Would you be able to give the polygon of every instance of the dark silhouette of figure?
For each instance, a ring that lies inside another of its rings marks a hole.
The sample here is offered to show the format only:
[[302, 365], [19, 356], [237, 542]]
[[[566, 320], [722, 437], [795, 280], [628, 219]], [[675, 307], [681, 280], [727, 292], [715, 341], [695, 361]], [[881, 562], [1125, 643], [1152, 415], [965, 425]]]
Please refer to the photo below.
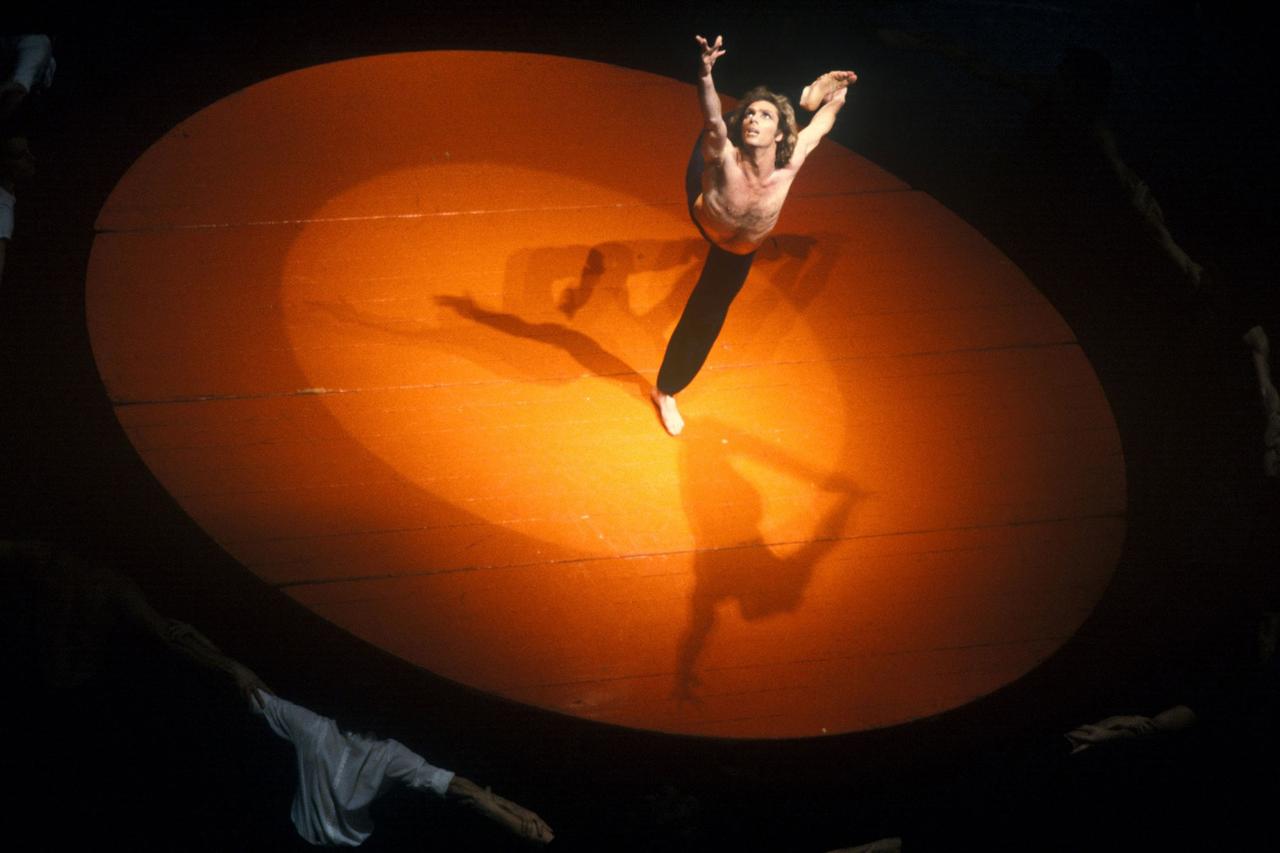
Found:
[[[436, 304], [464, 319], [507, 336], [526, 339], [534, 348], [524, 352], [472, 329], [433, 323], [419, 317], [396, 317], [368, 311], [347, 300], [311, 303], [312, 307], [345, 325], [357, 326], [417, 344], [443, 348], [514, 379], [548, 379], [545, 360], [532, 356], [541, 345], [561, 350], [589, 374], [637, 386], [646, 397], [653, 386], [627, 361], [578, 326], [609, 328], [623, 334], [632, 323], [642, 336], [661, 346], [665, 325], [679, 313], [695, 275], [700, 242], [695, 240], [609, 241], [591, 246], [544, 247], [517, 254], [510, 261], [503, 302], [520, 310], [495, 310], [483, 306], [468, 294], [435, 296]], [[819, 291], [838, 257], [839, 236], [810, 237], [782, 234], [771, 236], [757, 253], [757, 265], [767, 269], [778, 293], [799, 312]], [[633, 306], [627, 285], [632, 274], [679, 270], [679, 277], [657, 302], [643, 311]], [[526, 320], [527, 315], [545, 315], [553, 306], [567, 322]], [[566, 280], [575, 282], [556, 294], [553, 285]], [[578, 377], [564, 374], [556, 379], [567, 381]]]
[[552, 840], [552, 831], [538, 815], [461, 776], [433, 767], [399, 742], [343, 733], [334, 722], [276, 696], [248, 667], [227, 655], [193, 626], [158, 614], [133, 581], [100, 562], [44, 542], [0, 540], [0, 580], [6, 608], [16, 606], [30, 623], [19, 640], [33, 641], [46, 684], [58, 688], [77, 687], [100, 674], [110, 646], [123, 634], [152, 639], [167, 650], [228, 678], [255, 712], [266, 717], [274, 732], [295, 744], [300, 785], [294, 804], [294, 822], [303, 837], [315, 844], [360, 844], [372, 830], [367, 807], [395, 781], [420, 789], [432, 789], [447, 800], [463, 805], [521, 838], [544, 844]]
[[1254, 326], [1245, 333], [1243, 340], [1250, 350], [1261, 403], [1266, 421], [1263, 438], [1264, 449], [1263, 460], [1263, 471], [1269, 477], [1280, 477], [1280, 394], [1273, 383], [1270, 362], [1270, 351], [1269, 340], [1262, 326]]
[[[743, 618], [749, 621], [793, 611], [800, 605], [816, 564], [840, 539], [854, 506], [863, 495], [854, 484], [840, 476], [815, 470], [777, 448], [711, 418], [695, 435], [688, 436], [681, 448], [682, 499], [695, 537], [695, 584], [690, 603], [690, 620], [678, 647], [675, 695], [683, 699], [695, 699], [697, 661], [716, 626], [716, 608], [724, 602], [736, 602]], [[797, 552], [783, 559], [772, 553], [762, 534], [763, 504], [758, 491], [734, 468], [734, 458], [748, 458], [806, 480], [823, 482], [825, 488], [839, 495], [810, 538]]]
[[[1088, 262], [1112, 253], [1112, 247], [1126, 245], [1125, 231], [1136, 225], [1192, 293], [1201, 289], [1207, 278], [1206, 269], [1190, 257], [1169, 231], [1162, 208], [1147, 185], [1120, 156], [1118, 144], [1106, 118], [1113, 77], [1110, 61], [1097, 51], [1068, 47], [1052, 74], [1019, 73], [1003, 68], [971, 50], [935, 34], [881, 28], [878, 32], [880, 40], [891, 47], [928, 51], [941, 56], [978, 79], [1015, 91], [1026, 98], [1028, 106], [1024, 171], [1018, 186], [1009, 187], [1010, 200], [1021, 199], [1030, 209], [1014, 215], [1038, 214], [1037, 205], [1048, 205], [1052, 226], [1078, 243], [1091, 245]], [[1097, 200], [1117, 197], [1128, 209], [1128, 215], [1108, 215]]]

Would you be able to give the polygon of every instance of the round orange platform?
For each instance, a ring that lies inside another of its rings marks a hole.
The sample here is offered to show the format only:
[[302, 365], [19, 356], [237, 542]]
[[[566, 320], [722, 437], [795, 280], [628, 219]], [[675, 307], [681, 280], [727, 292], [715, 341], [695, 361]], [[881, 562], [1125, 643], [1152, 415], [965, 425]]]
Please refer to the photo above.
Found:
[[256, 574], [339, 626], [435, 673], [517, 701], [618, 725], [709, 736], [800, 737], [886, 726], [954, 708], [1016, 680], [1060, 647], [1084, 620], [1108, 582], [1124, 537], [1125, 470], [1113, 417], [1093, 371], [1063, 320], [1008, 259], [935, 201], [829, 141], [821, 146], [798, 179], [776, 234], [761, 253], [706, 368], [680, 399], [689, 426], [678, 440], [664, 434], [647, 399], [665, 344], [706, 252], [685, 211], [681, 179], [700, 119], [693, 86], [635, 71], [551, 56], [443, 51], [373, 57], [288, 73], [223, 99], [178, 126], [136, 162], [102, 209], [87, 280], [88, 315], [95, 357], [122, 426], [157, 478], [209, 534]]

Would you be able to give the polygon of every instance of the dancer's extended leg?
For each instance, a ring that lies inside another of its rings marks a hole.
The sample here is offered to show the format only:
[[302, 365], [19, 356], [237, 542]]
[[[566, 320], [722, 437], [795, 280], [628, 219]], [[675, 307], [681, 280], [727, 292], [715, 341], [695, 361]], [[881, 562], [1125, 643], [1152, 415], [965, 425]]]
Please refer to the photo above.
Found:
[[678, 393], [689, 384], [700, 370], [720, 332], [730, 306], [746, 279], [755, 254], [737, 255], [711, 245], [700, 276], [668, 344], [657, 382], [658, 391], [669, 396]]
[[702, 367], [722, 327], [730, 306], [745, 281], [755, 254], [737, 255], [711, 245], [700, 276], [668, 344], [652, 397], [666, 429], [672, 435], [678, 435], [684, 426], [673, 397], [690, 383]]
[[832, 71], [822, 75], [802, 91], [799, 102], [801, 107], [812, 112], [818, 110], [830, 94], [857, 81], [857, 75], [851, 71]]
[[694, 204], [702, 189], [703, 156], [700, 136], [691, 155], [685, 177], [685, 189], [691, 219], [710, 246], [701, 274], [668, 344], [652, 397], [664, 426], [671, 435], [679, 435], [684, 424], [673, 396], [686, 387], [702, 367], [722, 327], [730, 305], [744, 284], [755, 254], [737, 255], [724, 250], [713, 244], [693, 214]]

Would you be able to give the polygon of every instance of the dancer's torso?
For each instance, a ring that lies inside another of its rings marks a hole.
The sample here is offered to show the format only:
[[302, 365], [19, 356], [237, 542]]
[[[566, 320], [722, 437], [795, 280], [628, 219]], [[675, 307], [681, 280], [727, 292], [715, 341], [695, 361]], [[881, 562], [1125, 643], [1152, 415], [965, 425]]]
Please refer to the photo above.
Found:
[[731, 153], [718, 165], [708, 164], [702, 176], [702, 193], [695, 201], [693, 208], [695, 218], [706, 234], [720, 247], [735, 254], [749, 254], [761, 244], [775, 226], [796, 171], [788, 167], [778, 168], [762, 180], [749, 176]]

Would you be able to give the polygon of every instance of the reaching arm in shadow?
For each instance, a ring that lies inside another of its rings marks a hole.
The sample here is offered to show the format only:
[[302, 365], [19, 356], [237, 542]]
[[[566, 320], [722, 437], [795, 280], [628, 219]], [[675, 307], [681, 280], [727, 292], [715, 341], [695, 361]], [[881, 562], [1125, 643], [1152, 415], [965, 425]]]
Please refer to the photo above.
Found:
[[481, 308], [468, 296], [441, 295], [436, 297], [436, 303], [454, 311], [460, 316], [508, 335], [534, 341], [561, 349], [592, 375], [637, 385], [646, 395], [650, 387], [647, 381], [622, 359], [604, 349], [595, 339], [580, 331], [556, 322], [531, 323], [514, 314]]
[[[573, 376], [548, 377], [530, 368], [538, 360], [512, 352], [510, 346], [487, 343], [468, 330], [440, 328], [415, 318], [386, 317], [361, 310], [344, 299], [333, 302], [315, 302], [311, 305], [342, 323], [371, 329], [422, 345], [432, 345], [456, 351], [489, 369], [497, 370], [501, 367], [520, 378], [555, 379], [566, 381]], [[647, 396], [649, 385], [630, 365], [606, 350], [588, 335], [558, 323], [531, 323], [514, 314], [487, 310], [479, 306], [468, 296], [439, 295], [435, 298], [437, 303], [464, 318], [509, 336], [530, 340], [562, 350], [593, 375], [635, 385]]]

